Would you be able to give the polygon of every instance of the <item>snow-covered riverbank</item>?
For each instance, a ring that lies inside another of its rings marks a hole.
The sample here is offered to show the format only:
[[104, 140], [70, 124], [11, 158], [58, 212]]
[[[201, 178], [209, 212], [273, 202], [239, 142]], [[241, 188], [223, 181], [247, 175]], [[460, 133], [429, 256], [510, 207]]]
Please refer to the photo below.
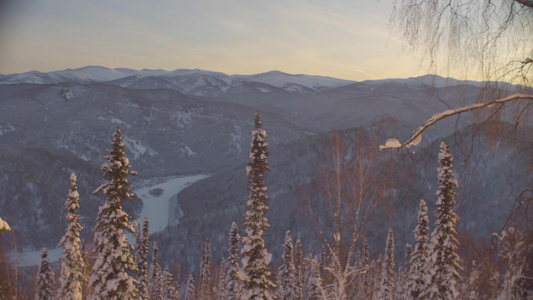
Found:
[[[148, 218], [150, 226], [150, 233], [152, 233], [163, 230], [169, 223], [169, 216], [171, 211], [170, 206], [170, 200], [186, 187], [191, 184], [201, 179], [208, 177], [208, 175], [195, 175], [193, 176], [169, 178], [163, 182], [134, 190], [134, 192], [143, 202], [143, 207], [138, 219], [141, 223], [146, 216]], [[172, 209], [173, 212], [176, 209]]]

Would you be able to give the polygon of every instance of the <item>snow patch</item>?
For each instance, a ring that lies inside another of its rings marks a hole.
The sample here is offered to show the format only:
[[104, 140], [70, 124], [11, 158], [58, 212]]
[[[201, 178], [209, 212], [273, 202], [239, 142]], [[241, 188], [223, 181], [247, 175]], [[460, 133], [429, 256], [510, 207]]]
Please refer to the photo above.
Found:
[[10, 123], [7, 124], [0, 124], [0, 136], [4, 135], [5, 134], [16, 130], [15, 129]]

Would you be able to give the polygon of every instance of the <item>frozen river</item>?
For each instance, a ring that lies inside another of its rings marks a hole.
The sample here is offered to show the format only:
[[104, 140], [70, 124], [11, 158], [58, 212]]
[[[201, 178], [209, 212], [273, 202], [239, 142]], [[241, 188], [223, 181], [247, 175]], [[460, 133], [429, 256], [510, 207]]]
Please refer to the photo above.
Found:
[[[149, 220], [150, 234], [165, 229], [169, 224], [169, 220], [176, 224], [179, 220], [182, 214], [178, 214], [178, 219], [175, 219], [176, 216], [174, 212], [180, 212], [179, 203], [177, 207], [175, 202], [171, 206], [171, 200], [182, 190], [191, 184], [201, 179], [209, 177], [208, 175], [192, 175], [194, 176], [174, 177], [162, 178], [154, 179], [144, 183], [142, 187], [138, 188], [133, 191], [143, 202], [143, 206], [138, 219], [142, 225], [142, 221], [146, 216]], [[39, 265], [41, 250], [36, 251], [25, 251], [21, 253], [15, 258], [19, 266]], [[58, 261], [63, 252], [63, 248], [48, 249], [50, 262], [54, 262]], [[133, 243], [132, 237], [128, 237], [129, 243]], [[92, 228], [84, 228], [84, 230], [92, 230]]]

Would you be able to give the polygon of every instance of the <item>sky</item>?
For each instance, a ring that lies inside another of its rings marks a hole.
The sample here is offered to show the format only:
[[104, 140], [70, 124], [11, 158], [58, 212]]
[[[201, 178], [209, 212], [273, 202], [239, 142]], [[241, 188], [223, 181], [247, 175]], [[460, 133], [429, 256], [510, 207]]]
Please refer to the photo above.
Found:
[[392, 0], [292, 0], [288, 1], [274, 0], [97, 0], [83, 1], [61, 0], [0, 0], [0, 74], [11, 74], [36, 70], [44, 72], [95, 65], [113, 68], [120, 67], [136, 69], [201, 69], [234, 74], [254, 74], [275, 70], [296, 74], [320, 75], [359, 81], [369, 79], [404, 78], [422, 75], [428, 73], [420, 66], [418, 57], [389, 29], [389, 19], [392, 9]]

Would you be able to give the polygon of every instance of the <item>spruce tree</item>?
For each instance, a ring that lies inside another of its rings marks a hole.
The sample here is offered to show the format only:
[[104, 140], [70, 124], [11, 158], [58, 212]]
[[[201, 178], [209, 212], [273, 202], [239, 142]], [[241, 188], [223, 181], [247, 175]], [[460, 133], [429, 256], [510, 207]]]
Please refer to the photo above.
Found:
[[409, 299], [407, 289], [407, 283], [410, 270], [411, 266], [410, 261], [412, 254], [412, 244], [406, 244], [405, 260], [405, 266], [398, 269], [397, 281], [396, 282], [395, 299]]
[[196, 300], [196, 296], [194, 279], [192, 275], [190, 273], [187, 281], [187, 285], [186, 289], [185, 298], [184, 300]]
[[155, 241], [153, 245], [152, 260], [148, 281], [148, 288], [150, 299], [158, 300], [162, 299], [162, 283], [163, 283], [161, 267], [159, 263], [158, 256], [158, 249], [157, 244]]
[[131, 277], [129, 273], [137, 271], [133, 257], [130, 251], [132, 247], [127, 243], [126, 232], [134, 233], [128, 214], [123, 210], [122, 205], [124, 201], [133, 199], [135, 195], [130, 192], [128, 177], [138, 174], [129, 170], [130, 166], [128, 158], [124, 155], [124, 146], [120, 130], [117, 126], [112, 144], [113, 149], [108, 151], [110, 155], [104, 157], [108, 162], [102, 166], [102, 176], [107, 182], [103, 184], [96, 190], [95, 194], [102, 192], [106, 198], [104, 204], [100, 206], [94, 231], [94, 252], [96, 260], [93, 266], [93, 274], [90, 278], [90, 283], [93, 293], [90, 299], [125, 299], [138, 297], [137, 281]]
[[394, 269], [395, 265], [394, 258], [394, 237], [392, 228], [390, 228], [389, 231], [386, 244], [386, 248], [385, 259], [383, 263], [381, 281], [381, 285], [380, 290], [378, 294], [378, 299], [388, 300], [393, 299], [394, 291]]
[[469, 276], [468, 280], [464, 282], [463, 297], [463, 299], [468, 300], [473, 300], [480, 299], [478, 289], [479, 273], [475, 259], [472, 263], [472, 267]]
[[425, 201], [421, 199], [419, 206], [417, 225], [414, 231], [416, 243], [415, 248], [411, 256], [409, 264], [409, 270], [407, 274], [407, 291], [408, 299], [419, 299], [422, 293], [427, 287], [425, 274], [425, 270], [428, 258], [429, 236], [429, 228], [428, 209]]
[[266, 203], [268, 199], [265, 193], [267, 188], [264, 182], [264, 176], [266, 171], [270, 170], [267, 164], [268, 152], [268, 145], [266, 141], [266, 133], [261, 127], [260, 115], [256, 112], [255, 121], [255, 130], [252, 131], [252, 141], [250, 155], [250, 162], [247, 167], [247, 172], [249, 179], [249, 199], [247, 203], [247, 211], [244, 217], [245, 237], [243, 237], [243, 247], [241, 252], [243, 268], [242, 276], [243, 288], [241, 295], [241, 300], [256, 299], [272, 299], [270, 292], [275, 286], [270, 279], [271, 273], [269, 265], [271, 260], [271, 254], [268, 253], [263, 238], [269, 226], [268, 220], [264, 216], [268, 209]]
[[137, 267], [139, 271], [137, 274], [137, 279], [139, 283], [139, 295], [141, 299], [148, 299], [149, 295], [148, 290], [148, 258], [149, 236], [149, 222], [147, 218], [144, 218], [142, 229], [141, 233], [143, 234], [139, 233], [139, 240], [136, 251], [137, 259]]
[[302, 244], [300, 239], [297, 239], [296, 243], [295, 244], [295, 251], [294, 258], [296, 274], [295, 273], [296, 281], [296, 298], [294, 299], [302, 299], [303, 295], [303, 270], [304, 262], [303, 249]]
[[217, 296], [216, 299], [219, 300], [225, 300], [226, 298], [226, 260], [223, 258], [220, 265], [219, 275], [218, 282]]
[[203, 243], [200, 270], [198, 288], [198, 295], [200, 299], [209, 300], [211, 299], [211, 273], [210, 269], [211, 269], [210, 253], [209, 244], [209, 239], [205, 239]]
[[174, 284], [173, 274], [168, 271], [168, 267], [166, 267], [164, 272], [163, 273], [163, 282], [162, 299], [165, 300], [177, 300], [179, 297], [179, 295]]
[[80, 245], [81, 241], [79, 235], [83, 228], [79, 223], [81, 218], [77, 213], [79, 206], [79, 195], [77, 190], [76, 177], [73, 172], [70, 177], [70, 188], [65, 205], [67, 212], [66, 218], [67, 226], [65, 233], [58, 246], [64, 248], [63, 254], [60, 259], [60, 276], [59, 280], [61, 285], [59, 291], [59, 299], [82, 300], [82, 284], [87, 280], [83, 275], [85, 264], [80, 251]]
[[238, 274], [240, 266], [239, 265], [239, 259], [240, 261], [239, 252], [240, 236], [239, 236], [237, 224], [233, 221], [229, 234], [229, 238], [230, 242], [229, 246], [228, 251], [229, 256], [227, 262], [226, 285], [226, 300], [231, 300], [238, 299], [240, 294], [240, 287]]
[[428, 280], [428, 286], [424, 293], [426, 299], [457, 299], [459, 295], [459, 284], [461, 280], [460, 274], [461, 270], [458, 252], [459, 243], [457, 237], [456, 227], [459, 220], [453, 209], [455, 205], [455, 190], [458, 186], [454, 178], [453, 165], [453, 158], [450, 151], [450, 147], [446, 143], [442, 142], [440, 148], [438, 164], [438, 175], [437, 208], [435, 213], [436, 219], [434, 225], [434, 229], [431, 236], [430, 248], [426, 272]]
[[35, 300], [54, 300], [55, 282], [55, 276], [49, 262], [47, 248], [43, 248], [41, 255], [41, 259], [40, 264], [39, 271], [37, 275]]
[[303, 281], [303, 289], [302, 298], [308, 300], [321, 300], [325, 299], [324, 291], [322, 285], [322, 281], [320, 275], [320, 266], [317, 258], [309, 254], [307, 258], [304, 259], [305, 271], [302, 275]]
[[293, 243], [291, 234], [289, 229], [286, 233], [285, 240], [283, 246], [282, 264], [279, 269], [278, 274], [278, 291], [277, 295], [279, 300], [291, 300], [298, 299], [296, 293], [296, 288], [297, 282], [296, 271], [294, 263], [293, 252]]

